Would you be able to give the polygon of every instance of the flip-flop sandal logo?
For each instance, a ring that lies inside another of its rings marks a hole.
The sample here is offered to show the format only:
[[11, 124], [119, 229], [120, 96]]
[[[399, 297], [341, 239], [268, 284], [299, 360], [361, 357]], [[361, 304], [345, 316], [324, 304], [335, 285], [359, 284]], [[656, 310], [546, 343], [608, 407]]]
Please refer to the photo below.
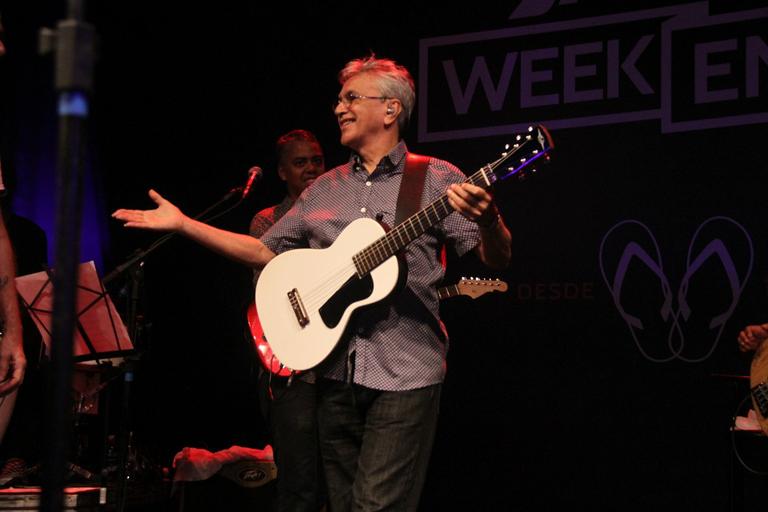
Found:
[[602, 239], [599, 251], [599, 261], [602, 277], [613, 299], [614, 305], [625, 322], [638, 349], [645, 358], [654, 362], [666, 362], [678, 359], [688, 362], [701, 362], [711, 356], [717, 346], [726, 323], [735, 309], [752, 269], [754, 254], [752, 241], [747, 231], [736, 221], [719, 215], [706, 220], [695, 231], [688, 248], [685, 268], [677, 288], [677, 293], [673, 293], [669, 274], [665, 271], [659, 244], [649, 228], [638, 220], [625, 220], [612, 227]]

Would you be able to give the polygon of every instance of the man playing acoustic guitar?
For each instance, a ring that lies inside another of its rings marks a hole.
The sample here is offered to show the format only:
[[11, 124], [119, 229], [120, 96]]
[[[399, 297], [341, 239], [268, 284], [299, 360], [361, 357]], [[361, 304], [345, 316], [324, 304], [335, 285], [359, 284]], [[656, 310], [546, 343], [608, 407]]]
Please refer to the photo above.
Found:
[[[428, 212], [418, 220], [436, 220], [401, 251], [408, 268], [404, 289], [352, 316], [350, 310], [368, 297], [389, 295], [399, 275], [395, 258], [389, 257], [375, 269], [353, 271], [368, 264], [367, 246], [384, 231], [373, 219], [393, 226], [407, 150], [400, 136], [410, 117], [415, 101], [415, 87], [410, 73], [396, 62], [371, 56], [349, 62], [338, 75], [342, 88], [333, 108], [341, 131], [341, 143], [353, 151], [349, 162], [323, 174], [303, 192], [292, 208], [260, 239], [227, 232], [193, 220], [153, 190], [149, 195], [158, 206], [155, 210], [118, 210], [112, 215], [130, 227], [175, 231], [235, 260], [257, 268], [267, 265], [258, 283], [257, 301], [261, 316], [262, 304], [258, 297], [270, 294], [274, 282], [284, 281], [279, 301], [263, 301], [266, 308], [287, 307], [289, 323], [279, 328], [277, 314], [263, 319], [266, 336], [279, 358], [295, 369], [278, 350], [275, 342], [282, 334], [287, 341], [311, 331], [306, 350], [283, 353], [301, 364], [329, 351], [318, 367], [318, 416], [321, 450], [331, 510], [416, 510], [431, 450], [445, 368], [446, 339], [439, 326], [436, 288], [444, 273], [438, 254], [445, 244], [461, 255], [473, 249], [481, 261], [493, 268], [506, 268], [511, 256], [511, 236], [486, 189], [492, 181], [470, 182], [453, 164], [429, 157], [420, 206], [436, 204], [446, 211]], [[367, 285], [365, 297], [338, 309], [345, 298], [346, 283]], [[283, 262], [305, 259], [298, 265], [282, 272]], [[322, 333], [335, 330], [340, 333], [337, 340]], [[282, 269], [269, 280], [270, 269]]]

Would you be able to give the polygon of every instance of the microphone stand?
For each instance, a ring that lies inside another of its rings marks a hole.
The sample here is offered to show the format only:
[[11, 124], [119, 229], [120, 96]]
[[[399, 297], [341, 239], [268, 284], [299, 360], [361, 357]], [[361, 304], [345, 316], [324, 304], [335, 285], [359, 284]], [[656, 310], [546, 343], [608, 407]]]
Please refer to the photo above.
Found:
[[[130, 275], [129, 298], [127, 305], [125, 321], [130, 338], [133, 342], [134, 348], [143, 347], [144, 326], [143, 317], [139, 312], [140, 299], [144, 275], [144, 260], [152, 253], [178, 234], [173, 232], [162, 236], [145, 249], [137, 249], [130, 258], [106, 275], [102, 280], [105, 286], [126, 272]], [[131, 453], [134, 449], [132, 425], [131, 390], [136, 362], [141, 357], [140, 349], [137, 356], [124, 358], [123, 375], [122, 417], [118, 439], [118, 481], [116, 501], [118, 511], [123, 511], [126, 504], [128, 483], [133, 477], [128, 467], [131, 462]], [[244, 187], [235, 187], [213, 204], [193, 218], [202, 221], [215, 219], [239, 206], [245, 198]], [[207, 215], [237, 195], [240, 196], [237, 202], [219, 214], [206, 219]]]
[[94, 27], [84, 21], [83, 0], [67, 0], [67, 18], [58, 22], [56, 30], [44, 29], [40, 31], [40, 53], [54, 52], [55, 58], [55, 88], [58, 98], [58, 125], [56, 246], [52, 330], [51, 355], [53, 372], [51, 389], [48, 393], [47, 416], [40, 511], [58, 512], [62, 507], [67, 456], [71, 437], [71, 389], [73, 358], [72, 353], [76, 303], [77, 271], [79, 252], [79, 232], [82, 204], [82, 180], [87, 152], [86, 136], [91, 92], [96, 35]]

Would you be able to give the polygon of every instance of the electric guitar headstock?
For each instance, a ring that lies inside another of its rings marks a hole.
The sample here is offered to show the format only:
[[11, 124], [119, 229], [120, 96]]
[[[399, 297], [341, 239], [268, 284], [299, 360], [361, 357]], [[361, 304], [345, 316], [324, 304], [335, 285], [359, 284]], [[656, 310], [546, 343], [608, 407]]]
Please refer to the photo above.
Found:
[[505, 292], [507, 289], [507, 283], [498, 279], [463, 278], [453, 285], [442, 287], [437, 290], [439, 299], [444, 299], [461, 295], [468, 296], [475, 299], [487, 293], [496, 292]]
[[455, 285], [456, 289], [457, 295], [464, 295], [475, 299], [485, 294], [493, 292], [506, 292], [508, 287], [506, 282], [496, 279], [463, 278]]

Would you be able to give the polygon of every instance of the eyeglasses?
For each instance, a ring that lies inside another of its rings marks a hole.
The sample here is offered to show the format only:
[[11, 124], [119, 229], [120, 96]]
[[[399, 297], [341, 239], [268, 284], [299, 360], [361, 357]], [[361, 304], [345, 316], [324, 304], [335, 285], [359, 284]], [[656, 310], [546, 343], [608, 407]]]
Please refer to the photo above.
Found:
[[368, 96], [356, 94], [352, 92], [348, 92], [343, 96], [338, 97], [331, 105], [333, 110], [335, 111], [339, 104], [343, 104], [347, 109], [357, 100], [369, 99], [380, 100], [385, 100], [392, 99], [391, 97], [383, 96]]

